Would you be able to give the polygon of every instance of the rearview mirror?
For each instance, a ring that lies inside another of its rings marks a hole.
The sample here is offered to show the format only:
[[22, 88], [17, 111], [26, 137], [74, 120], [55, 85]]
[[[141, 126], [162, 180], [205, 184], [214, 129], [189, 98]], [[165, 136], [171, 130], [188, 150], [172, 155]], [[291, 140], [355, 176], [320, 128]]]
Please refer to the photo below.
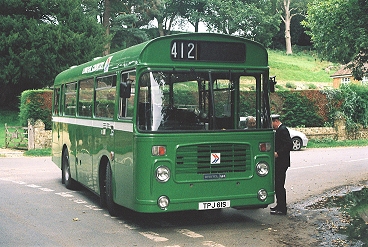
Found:
[[270, 92], [275, 92], [275, 84], [277, 83], [276, 78], [276, 76], [272, 76], [269, 78]]
[[130, 98], [131, 92], [131, 82], [129, 81], [125, 81], [127, 82], [121, 82], [120, 85], [120, 97], [123, 98]]

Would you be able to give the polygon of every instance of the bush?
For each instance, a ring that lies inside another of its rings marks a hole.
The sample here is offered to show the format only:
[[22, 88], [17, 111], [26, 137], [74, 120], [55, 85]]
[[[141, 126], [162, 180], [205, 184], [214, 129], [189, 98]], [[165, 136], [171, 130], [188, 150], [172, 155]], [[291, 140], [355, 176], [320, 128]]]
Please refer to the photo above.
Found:
[[292, 89], [296, 89], [296, 85], [295, 84], [291, 82], [287, 82], [285, 86], [288, 88]]
[[45, 125], [45, 129], [51, 129], [52, 124], [51, 120], [52, 96], [52, 90], [26, 90], [21, 94], [21, 98], [19, 118], [20, 123], [23, 127], [28, 125], [28, 119], [31, 119], [33, 122], [39, 119], [43, 121]]
[[345, 85], [341, 85], [340, 89], [330, 90], [325, 90], [324, 93], [328, 100], [327, 106], [329, 110], [330, 119], [331, 123], [335, 117], [338, 116], [345, 118], [346, 122], [346, 130], [352, 134], [358, 130], [359, 126], [368, 127], [368, 86], [352, 84]]
[[293, 92], [281, 92], [280, 94], [284, 99], [282, 112], [281, 113], [283, 121], [287, 125], [293, 127], [301, 126], [310, 127], [318, 127], [323, 126], [324, 122], [322, 116], [318, 115], [318, 111], [317, 107], [314, 102], [310, 100], [299, 92], [295, 91]]

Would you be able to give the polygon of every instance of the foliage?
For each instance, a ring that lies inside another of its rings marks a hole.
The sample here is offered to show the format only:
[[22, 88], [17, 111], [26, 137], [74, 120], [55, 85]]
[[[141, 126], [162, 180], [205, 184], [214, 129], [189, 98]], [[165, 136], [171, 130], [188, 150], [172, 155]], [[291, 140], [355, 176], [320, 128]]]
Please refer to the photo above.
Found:
[[342, 85], [340, 89], [341, 89], [342, 96], [344, 99], [342, 106], [342, 110], [348, 123], [349, 121], [351, 125], [361, 124], [364, 128], [368, 128], [368, 86], [364, 86], [352, 84], [348, 84], [346, 85]]
[[119, 50], [124, 49], [143, 42], [149, 40], [147, 33], [143, 30], [135, 27], [138, 21], [136, 15], [132, 14], [125, 15], [120, 15], [116, 17], [114, 21], [114, 25], [110, 28], [113, 36], [111, 43], [111, 50]]
[[51, 129], [52, 124], [51, 121], [51, 100], [52, 90], [26, 90], [21, 95], [21, 101], [19, 117], [20, 122], [22, 126], [28, 126], [28, 119], [32, 119], [33, 122], [39, 119], [43, 121], [45, 125], [45, 129]]
[[281, 114], [282, 116], [283, 122], [289, 126], [293, 126], [294, 127], [299, 126], [312, 127], [316, 127], [323, 126], [323, 121], [322, 117], [317, 114], [318, 111], [316, 105], [306, 97], [301, 95], [298, 91], [293, 91], [292, 93], [288, 92], [280, 92], [281, 96], [284, 98], [283, 107]]
[[366, 128], [368, 127], [368, 86], [352, 84], [346, 84], [348, 85], [343, 85], [338, 89], [324, 90], [324, 93], [328, 99], [328, 106], [330, 118], [331, 123], [335, 118], [340, 117], [344, 118], [346, 121], [346, 129], [349, 134], [354, 134], [359, 128], [359, 126]]
[[0, 18], [0, 33], [2, 41], [0, 47], [0, 64], [2, 68], [0, 71], [0, 106], [11, 105], [17, 106], [17, 96], [26, 89], [39, 88], [52, 85], [55, 75], [73, 65], [82, 63], [102, 54], [104, 44], [106, 43], [105, 33], [103, 29], [96, 21], [96, 17], [84, 14], [80, 0], [35, 0], [31, 1], [13, 0], [1, 1]]
[[4, 147], [5, 143], [4, 144], [5, 138], [5, 123], [9, 126], [17, 126], [21, 125], [19, 123], [18, 113], [14, 111], [4, 110], [0, 110], [0, 148], [3, 147]]
[[368, 68], [363, 66], [368, 60], [368, 17], [366, 13], [368, 12], [368, 5], [366, 0], [327, 0], [323, 1], [317, 0], [312, 0], [308, 6], [308, 12], [307, 19], [303, 24], [311, 30], [307, 33], [312, 36], [313, 43], [322, 58], [335, 62], [348, 63], [355, 58], [355, 62], [351, 64], [353, 72], [356, 78], [361, 78]]
[[280, 20], [278, 15], [272, 11], [272, 3], [269, 1], [263, 1], [251, 0], [247, 1], [235, 0], [228, 1], [216, 0], [209, 0], [207, 8], [205, 21], [211, 31], [228, 34], [232, 34], [248, 38], [259, 42], [266, 46], [270, 44], [273, 36], [278, 30]]
[[288, 88], [292, 89], [296, 89], [296, 85], [295, 84], [291, 82], [287, 82], [285, 86]]

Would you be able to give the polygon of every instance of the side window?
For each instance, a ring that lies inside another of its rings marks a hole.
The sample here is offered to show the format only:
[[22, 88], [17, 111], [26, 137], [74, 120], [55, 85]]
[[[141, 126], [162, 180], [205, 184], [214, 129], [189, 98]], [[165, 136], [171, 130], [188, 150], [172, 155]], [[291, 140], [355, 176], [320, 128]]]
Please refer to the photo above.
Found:
[[93, 100], [94, 90], [94, 80], [95, 79], [91, 78], [89, 79], [83, 80], [79, 82], [79, 93], [78, 112], [79, 116], [92, 117]]
[[127, 82], [131, 84], [131, 88], [130, 97], [128, 98], [123, 98], [119, 97], [119, 118], [132, 118], [134, 113], [134, 106], [135, 90], [136, 72], [134, 71], [129, 71], [131, 72], [126, 72], [122, 74], [121, 78], [122, 82]]
[[77, 100], [76, 95], [76, 89], [77, 83], [75, 82], [67, 84], [66, 83], [64, 90], [65, 88], [65, 95], [64, 100], [65, 98], [64, 107], [64, 114], [68, 116], [75, 116], [76, 112], [76, 104]]
[[54, 89], [53, 100], [53, 115], [59, 115], [60, 111], [59, 105], [60, 101], [60, 90], [61, 92], [60, 88], [56, 88]]
[[109, 76], [97, 78], [96, 92], [95, 111], [95, 115], [96, 117], [107, 118], [113, 118], [114, 114], [115, 101], [116, 89], [116, 80], [117, 76], [115, 75], [111, 75]]

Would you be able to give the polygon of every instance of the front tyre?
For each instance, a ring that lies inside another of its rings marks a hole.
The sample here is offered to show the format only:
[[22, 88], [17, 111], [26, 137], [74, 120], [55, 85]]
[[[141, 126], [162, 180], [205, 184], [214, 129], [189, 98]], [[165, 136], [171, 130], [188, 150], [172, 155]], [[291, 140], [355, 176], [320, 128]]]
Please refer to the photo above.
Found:
[[112, 171], [111, 167], [110, 162], [108, 162], [106, 168], [106, 205], [109, 212], [111, 216], [118, 216], [119, 214], [119, 205], [116, 204], [113, 200], [113, 186]]
[[72, 179], [70, 171], [70, 166], [68, 150], [67, 149], [63, 152], [62, 161], [62, 181], [67, 189], [71, 189], [71, 190], [75, 189], [76, 185], [76, 182]]

